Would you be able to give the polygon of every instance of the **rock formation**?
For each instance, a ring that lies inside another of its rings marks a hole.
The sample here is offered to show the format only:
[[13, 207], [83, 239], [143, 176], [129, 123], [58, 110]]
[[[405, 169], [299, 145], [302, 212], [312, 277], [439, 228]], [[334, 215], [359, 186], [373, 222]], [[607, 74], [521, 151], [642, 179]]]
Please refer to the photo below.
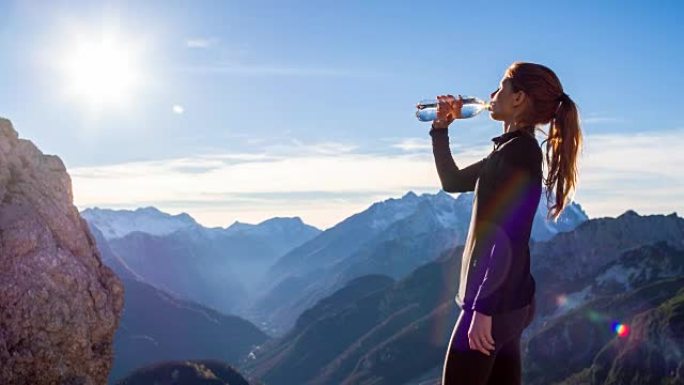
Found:
[[[115, 384], [117, 385], [137, 385], [160, 384], [205, 385], [251, 385], [234, 367], [220, 361], [214, 360], [185, 360], [183, 361], [172, 361], [162, 362], [140, 368], [135, 371], [125, 378]], [[262, 385], [259, 381], [253, 382], [252, 385]]]
[[105, 384], [113, 359], [112, 341], [123, 306], [123, 286], [113, 272], [103, 264], [88, 227], [73, 204], [71, 180], [61, 159], [54, 155], [44, 155], [31, 141], [19, 138], [10, 121], [0, 118], [0, 383], [5, 385], [22, 384], [61, 384], [98, 385]]

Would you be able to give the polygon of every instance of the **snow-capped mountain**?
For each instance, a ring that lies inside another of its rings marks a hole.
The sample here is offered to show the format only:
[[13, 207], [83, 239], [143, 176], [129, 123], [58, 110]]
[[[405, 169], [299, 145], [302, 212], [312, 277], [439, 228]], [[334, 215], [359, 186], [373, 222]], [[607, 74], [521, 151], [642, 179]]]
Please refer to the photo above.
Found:
[[[425, 193], [419, 196], [410, 191], [399, 199], [393, 198], [372, 204], [368, 209], [352, 216], [280, 258], [268, 272], [259, 287], [268, 289], [261, 293], [255, 293], [261, 299], [244, 312], [245, 316], [261, 321], [263, 316], [272, 327], [272, 332], [276, 333], [287, 330], [300, 312], [313, 305], [319, 299], [340, 288], [350, 280], [365, 274], [384, 274], [399, 280], [417, 267], [435, 258], [442, 251], [464, 244], [471, 218], [473, 193], [462, 193], [455, 198], [441, 190], [435, 194]], [[555, 223], [546, 219], [546, 199], [541, 199], [534, 222], [532, 237], [534, 241], [546, 240], [556, 234], [573, 229], [588, 219], [578, 204], [572, 202]], [[275, 319], [278, 325], [271, 324]]]
[[[289, 218], [272, 218], [255, 225], [241, 223], [227, 228], [207, 228], [200, 225], [187, 214], [173, 216], [150, 207], [133, 211], [93, 209], [84, 210], [83, 217], [94, 232], [106, 239], [106, 247], [112, 249], [117, 258], [104, 260], [117, 274], [136, 276], [142, 281], [168, 292], [230, 314], [241, 301], [249, 301], [249, 295], [275, 260], [292, 249], [314, 238], [321, 230], [303, 223], [299, 217]], [[110, 238], [105, 237], [102, 228], [109, 230]], [[155, 228], [154, 223], [159, 223], [161, 227]]]
[[566, 206], [556, 222], [551, 221], [546, 219], [548, 211], [546, 196], [546, 188], [543, 188], [542, 196], [535, 215], [535, 219], [533, 223], [531, 238], [536, 242], [549, 240], [559, 233], [572, 231], [580, 224], [590, 219], [579, 203], [572, 201]]
[[[419, 197], [411, 190], [399, 199], [393, 198], [372, 204], [366, 211], [355, 214], [322, 233], [316, 238], [284, 255], [271, 269], [271, 282], [286, 273], [310, 271], [346, 260], [367, 242], [376, 238], [380, 241], [385, 241], [400, 237], [405, 233], [416, 234], [433, 232], [437, 229], [446, 229], [451, 231], [451, 244], [464, 244], [472, 212], [473, 193], [461, 193], [455, 199], [441, 189], [437, 194], [424, 193]], [[533, 225], [532, 240], [537, 241], [547, 240], [560, 232], [569, 231], [589, 219], [578, 203], [571, 202], [555, 223], [546, 219], [546, 201], [542, 197]], [[408, 219], [402, 227], [410, 226], [409, 230], [401, 230], [395, 225]]]
[[[458, 282], [454, 279], [470, 219], [472, 195], [467, 193], [454, 198], [443, 192], [418, 196], [411, 191], [401, 198], [379, 202], [330, 229], [316, 234], [284, 255], [290, 259], [280, 272], [255, 285], [264, 287], [273, 278], [275, 287], [252, 308], [242, 308], [235, 298], [229, 300], [244, 318], [277, 335], [289, 330], [278, 342], [255, 347], [245, 359], [265, 378], [280, 379], [296, 375], [300, 381], [315, 383], [340, 383], [346, 378], [383, 378], [390, 382], [394, 371], [386, 368], [404, 367], [415, 379], [421, 374], [427, 381], [439, 377], [445, 346], [434, 343], [447, 340], [449, 334], [435, 335], [435, 325], [454, 325], [455, 317], [453, 298]], [[679, 320], [664, 300], [681, 291], [682, 261], [682, 220], [676, 214], [641, 216], [630, 209], [616, 218], [587, 219], [580, 205], [570, 204], [556, 223], [541, 223], [546, 217], [546, 205], [543, 199], [534, 222], [542, 236], [531, 244], [533, 274], [537, 283], [537, 316], [523, 336], [529, 343], [530, 362], [543, 363], [527, 372], [535, 374], [533, 384], [551, 383], [569, 377], [565, 385], [591, 382], [573, 380], [587, 374], [581, 369], [592, 365], [592, 358], [611, 353], [602, 346], [623, 345], [612, 336], [607, 319], [603, 324], [585, 315], [604, 313], [629, 324], [631, 316], [642, 317], [654, 325], [653, 330], [662, 332], [664, 342], [651, 346], [655, 353], [677, 341], [649, 315], [659, 310], [677, 331]], [[137, 231], [111, 241], [113, 249], [130, 268], [154, 279], [159, 272], [172, 272], [167, 279], [159, 281], [188, 297], [215, 308], [222, 305], [207, 298], [226, 299], [238, 291], [224, 285], [226, 280], [251, 279], [249, 263], [269, 254], [269, 234], [273, 240], [288, 233], [288, 224], [301, 224], [297, 218], [274, 218], [255, 226], [238, 222], [208, 234], [200, 226], [157, 237]], [[559, 375], [557, 365], [571, 355], [577, 358]], [[217, 266], [231, 260], [233, 269], [222, 276]], [[649, 370], [655, 373], [671, 365], [660, 359]], [[301, 351], [312, 352], [316, 359], [301, 361]], [[204, 293], [192, 293], [187, 287], [207, 289]], [[416, 358], [415, 349], [431, 353]], [[334, 341], [319, 336], [336, 335]], [[557, 234], [546, 242], [542, 237]], [[263, 231], [267, 223], [272, 232]], [[556, 338], [569, 334], [574, 338]]]
[[107, 240], [122, 238], [134, 232], [140, 232], [156, 236], [166, 236], [179, 231], [183, 232], [182, 236], [200, 242], [204, 242], [232, 236], [252, 239], [257, 241], [266, 243], [273, 253], [279, 256], [318, 234], [322, 231], [315, 227], [304, 223], [300, 217], [276, 217], [265, 220], [257, 224], [252, 224], [236, 221], [226, 228], [218, 227], [206, 227], [199, 224], [187, 213], [172, 215], [161, 211], [154, 207], [139, 208], [134, 210], [123, 210], [103, 209], [95, 207], [86, 209], [80, 212], [81, 216], [90, 224], [98, 228]]
[[108, 240], [123, 237], [135, 231], [139, 231], [154, 235], [166, 235], [182, 229], [188, 229], [200, 226], [191, 216], [185, 213], [174, 215], [163, 212], [154, 207], [149, 207], [139, 208], [135, 210], [119, 210], [107, 209], [95, 207], [96, 208], [88, 208], [80, 212], [81, 216], [89, 223], [96, 226]]
[[[200, 225], [187, 214], [173, 216], [150, 207], [133, 211], [122, 210], [88, 209], [82, 212], [84, 218], [103, 233], [126, 265], [150, 284], [181, 296], [226, 312], [235, 312], [255, 321], [278, 319], [282, 331], [296, 320], [296, 316], [321, 298], [361, 275], [377, 273], [400, 279], [418, 266], [431, 260], [442, 251], [464, 244], [471, 218], [473, 193], [463, 193], [453, 197], [440, 189], [439, 193], [418, 195], [410, 191], [400, 198], [392, 198], [372, 204], [367, 210], [353, 215], [325, 232], [302, 223], [300, 218], [272, 218], [257, 224], [237, 222], [226, 228], [207, 228]], [[542, 198], [533, 229], [532, 239], [542, 240], [564, 231], [570, 230], [588, 218], [575, 202], [569, 205], [556, 223], [546, 221], [546, 204]], [[240, 285], [228, 287], [227, 283]]]

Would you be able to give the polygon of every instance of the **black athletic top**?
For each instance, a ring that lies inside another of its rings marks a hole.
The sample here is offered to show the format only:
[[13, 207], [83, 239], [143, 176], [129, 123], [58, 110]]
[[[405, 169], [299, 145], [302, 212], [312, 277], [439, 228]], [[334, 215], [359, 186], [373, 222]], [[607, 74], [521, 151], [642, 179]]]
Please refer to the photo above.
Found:
[[453, 159], [449, 145], [448, 129], [430, 129], [436, 166], [443, 190], [450, 193], [474, 191], [471, 219], [461, 261], [461, 270], [458, 293], [455, 300], [462, 309], [474, 310], [489, 315], [510, 311], [531, 304], [535, 290], [535, 282], [530, 272], [530, 257], [529, 242], [532, 225], [542, 192], [542, 151], [534, 135], [534, 127], [529, 127], [504, 133], [491, 139], [494, 143], [494, 148], [488, 156], [464, 168], [458, 168]]

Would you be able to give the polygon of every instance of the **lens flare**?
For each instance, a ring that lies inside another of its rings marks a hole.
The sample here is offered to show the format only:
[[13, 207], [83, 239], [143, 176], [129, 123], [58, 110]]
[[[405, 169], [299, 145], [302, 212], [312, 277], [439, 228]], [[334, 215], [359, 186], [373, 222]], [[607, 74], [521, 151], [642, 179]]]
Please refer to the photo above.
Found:
[[612, 326], [613, 331], [620, 337], [623, 338], [628, 336], [630, 331], [629, 326], [618, 322], [614, 322]]

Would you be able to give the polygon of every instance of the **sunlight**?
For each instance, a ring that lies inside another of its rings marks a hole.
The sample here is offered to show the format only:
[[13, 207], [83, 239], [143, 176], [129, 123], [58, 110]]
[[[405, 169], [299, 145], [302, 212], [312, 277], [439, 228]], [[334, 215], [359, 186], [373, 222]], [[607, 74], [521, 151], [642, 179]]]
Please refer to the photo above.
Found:
[[140, 49], [130, 42], [114, 34], [107, 34], [102, 36], [80, 36], [74, 39], [65, 47], [61, 51], [63, 55], [61, 66], [65, 82], [65, 93], [71, 97], [79, 100], [93, 109], [98, 111], [115, 107], [125, 107], [132, 102], [141, 85], [142, 79], [142, 69], [139, 56]]

